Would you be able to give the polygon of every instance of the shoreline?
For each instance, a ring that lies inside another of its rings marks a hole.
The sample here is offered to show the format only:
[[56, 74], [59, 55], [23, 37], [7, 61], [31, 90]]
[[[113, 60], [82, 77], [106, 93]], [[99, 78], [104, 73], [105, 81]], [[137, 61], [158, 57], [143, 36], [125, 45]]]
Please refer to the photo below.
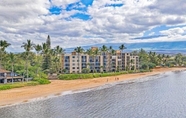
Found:
[[[72, 93], [85, 90], [92, 89], [103, 86], [108, 84], [112, 84], [118, 82], [133, 81], [146, 77], [154, 75], [162, 74], [166, 72], [181, 71], [186, 70], [186, 68], [176, 67], [178, 68], [161, 68], [153, 69], [153, 71], [151, 72], [138, 73], [130, 74], [126, 74], [114, 76], [103, 77], [91, 79], [68, 80], [51, 80], [51, 83], [47, 85], [27, 86], [27, 87], [11, 89], [9, 90], [0, 91], [0, 108], [12, 105], [19, 104], [32, 101], [37, 100], [44, 98], [47, 98], [51, 96], [56, 96], [69, 94], [69, 92], [73, 92]], [[119, 78], [119, 80], [116, 80], [116, 78]]]

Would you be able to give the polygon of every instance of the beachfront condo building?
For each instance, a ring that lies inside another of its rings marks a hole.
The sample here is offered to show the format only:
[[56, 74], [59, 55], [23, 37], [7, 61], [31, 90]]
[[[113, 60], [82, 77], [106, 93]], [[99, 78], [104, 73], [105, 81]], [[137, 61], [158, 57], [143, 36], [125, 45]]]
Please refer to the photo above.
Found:
[[[62, 66], [66, 73], [82, 73], [84, 69], [89, 69], [91, 73], [92, 72], [109, 72], [113, 71], [130, 70], [138, 70], [139, 68], [139, 57], [130, 53], [121, 53], [120, 49], [115, 52], [115, 54], [112, 54], [105, 52], [100, 53], [96, 55], [89, 55], [84, 53], [78, 54], [77, 52], [73, 52], [69, 54], [66, 54], [62, 55]], [[90, 49], [95, 50], [97, 49], [97, 47], [93, 47]]]

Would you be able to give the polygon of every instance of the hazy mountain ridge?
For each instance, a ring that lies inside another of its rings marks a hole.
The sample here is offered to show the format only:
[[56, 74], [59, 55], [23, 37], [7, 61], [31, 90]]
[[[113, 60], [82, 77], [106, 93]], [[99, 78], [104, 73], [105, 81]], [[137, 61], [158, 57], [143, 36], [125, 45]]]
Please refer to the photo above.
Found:
[[[154, 42], [138, 43], [125, 43], [123, 44], [127, 47], [126, 51], [129, 51], [138, 50], [142, 48], [148, 51], [155, 51], [159, 53], [173, 53], [171, 54], [180, 53], [178, 52], [186, 54], [186, 41], [176, 41], [174, 42]], [[118, 50], [120, 45], [123, 43], [105, 43], [103, 44], [95, 44], [86, 46], [82, 46], [85, 50], [88, 49], [93, 46], [100, 47], [103, 45], [105, 45], [109, 47], [110, 46], [112, 46], [113, 49]], [[70, 48], [64, 49], [67, 51], [65, 52], [70, 52], [74, 50], [75, 46], [74, 48]]]

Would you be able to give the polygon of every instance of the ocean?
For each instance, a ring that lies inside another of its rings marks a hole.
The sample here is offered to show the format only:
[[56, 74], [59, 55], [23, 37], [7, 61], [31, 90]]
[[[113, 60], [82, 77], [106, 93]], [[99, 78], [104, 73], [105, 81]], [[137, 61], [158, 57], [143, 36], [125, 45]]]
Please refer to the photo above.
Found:
[[47, 98], [39, 99], [32, 100], [31, 102], [18, 104], [10, 106], [6, 106], [0, 107], [0, 118], [185, 118], [186, 116], [186, 71], [176, 71], [174, 72], [168, 72], [147, 77], [138, 79], [125, 81], [121, 82], [117, 82], [112, 84], [107, 84], [103, 86], [94, 88], [77, 91], [71, 91], [65, 92], [61, 95], [57, 96], [52, 96]]

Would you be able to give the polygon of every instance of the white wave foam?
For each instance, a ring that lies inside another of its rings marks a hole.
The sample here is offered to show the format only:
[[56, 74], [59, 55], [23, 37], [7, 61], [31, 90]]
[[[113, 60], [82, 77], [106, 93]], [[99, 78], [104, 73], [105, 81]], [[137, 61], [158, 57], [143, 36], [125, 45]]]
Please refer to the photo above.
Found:
[[64, 93], [63, 91], [61, 95], [63, 95], [61, 96], [66, 95], [73, 94], [73, 91], [64, 91]]

